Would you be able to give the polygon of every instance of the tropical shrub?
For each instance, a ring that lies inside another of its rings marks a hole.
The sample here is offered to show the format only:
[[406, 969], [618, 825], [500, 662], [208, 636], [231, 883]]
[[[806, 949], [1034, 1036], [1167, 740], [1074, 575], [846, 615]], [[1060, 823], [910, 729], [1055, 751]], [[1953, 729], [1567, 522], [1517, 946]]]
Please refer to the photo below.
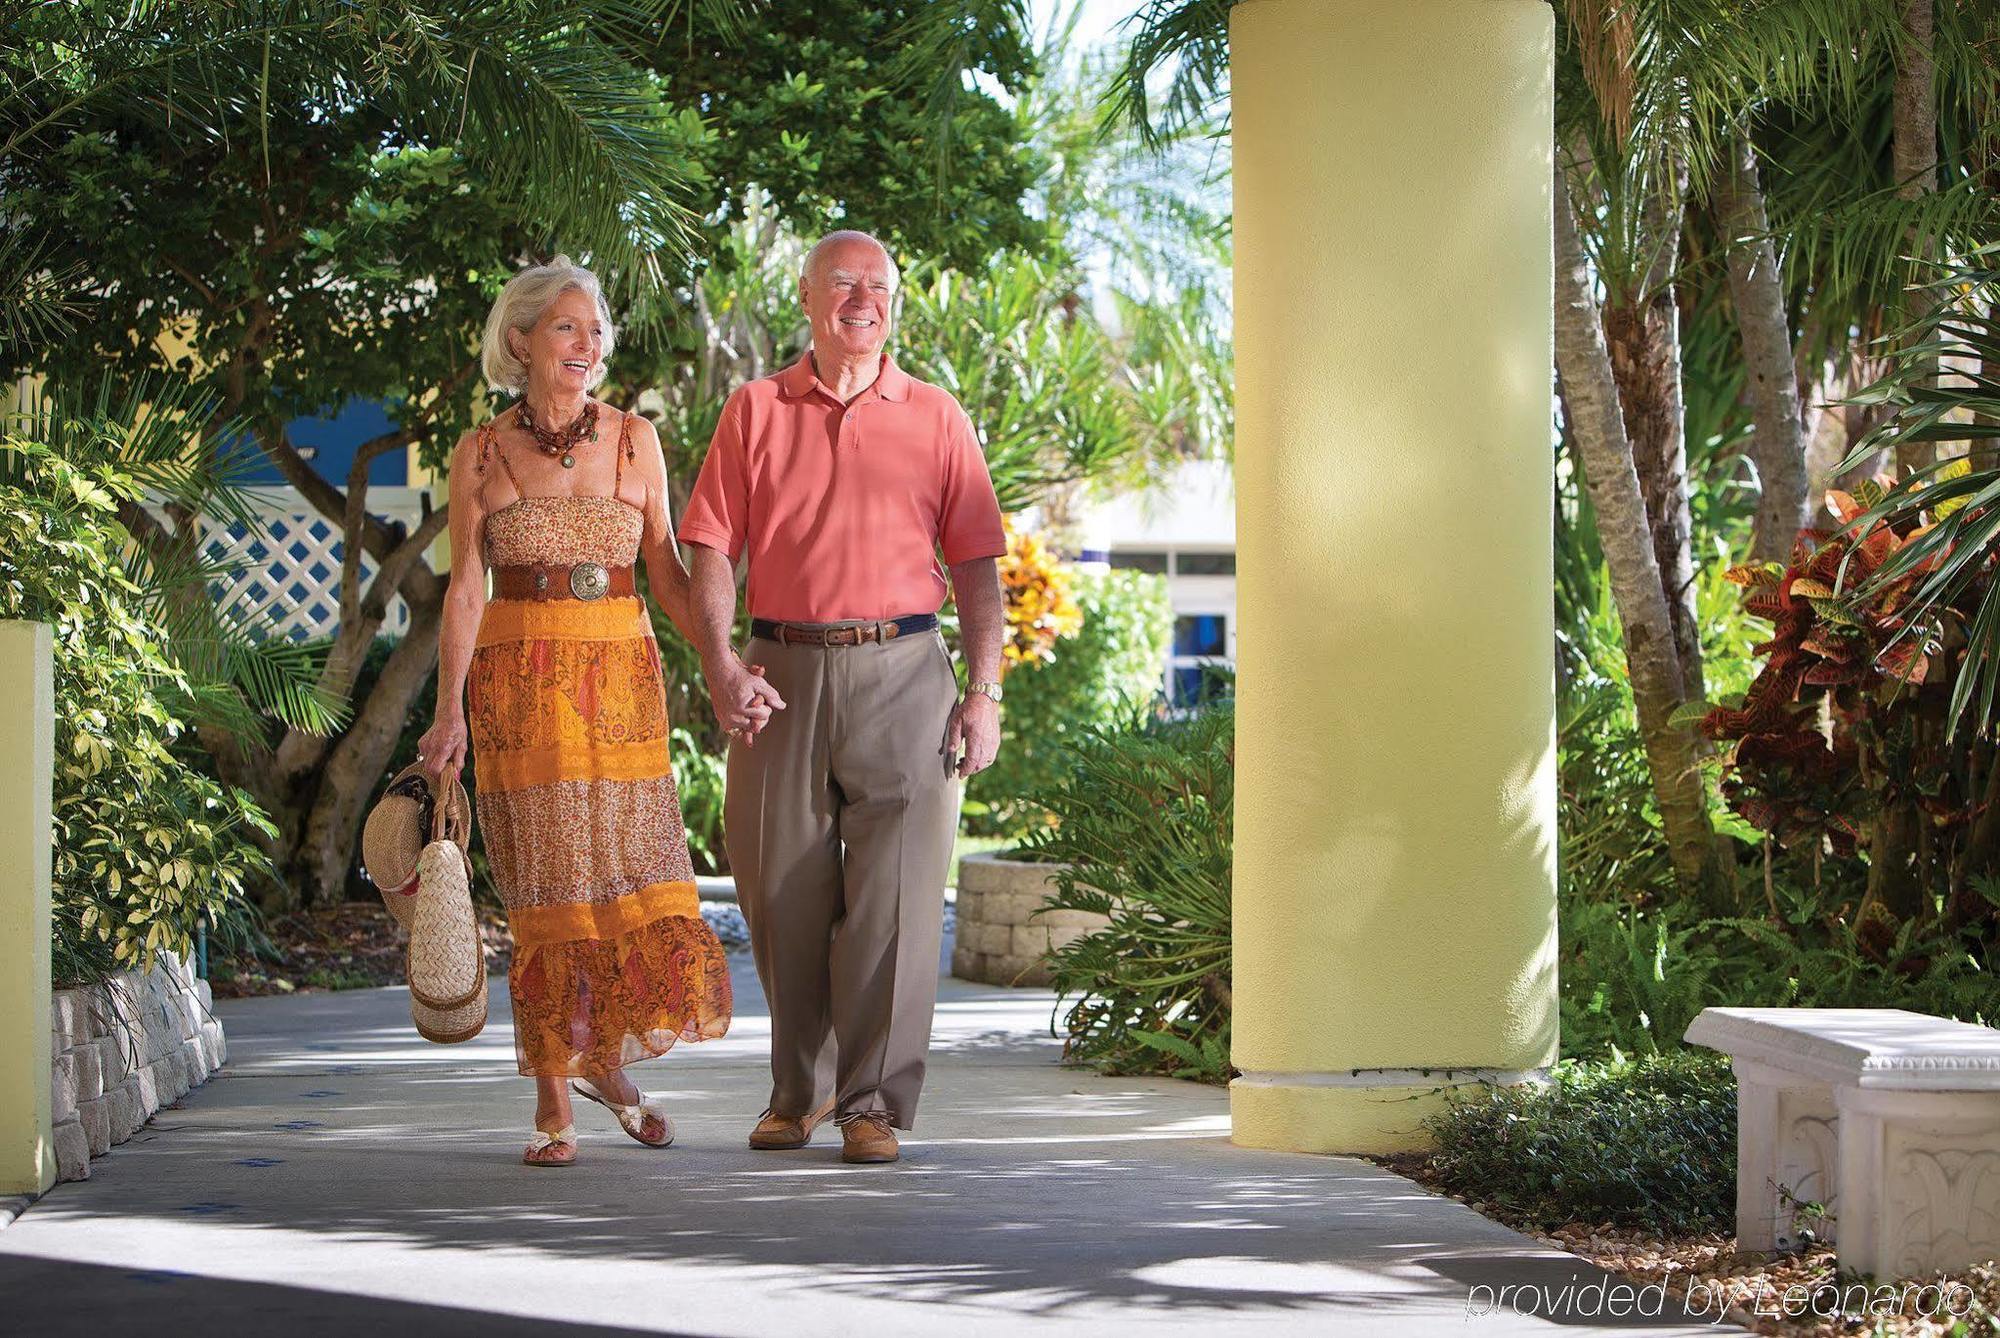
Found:
[[[1875, 482], [1857, 497], [1837, 489], [1827, 495], [1840, 529], [1801, 531], [1789, 562], [1738, 566], [1730, 574], [1747, 588], [1746, 607], [1773, 620], [1773, 636], [1757, 648], [1769, 657], [1739, 705], [1716, 706], [1702, 720], [1707, 735], [1726, 742], [1724, 792], [1735, 811], [1778, 843], [1818, 864], [1823, 854], [1850, 866], [1863, 849], [1868, 860], [1865, 891], [1847, 919], [1866, 958], [1920, 975], [1931, 966], [1928, 954], [1912, 952], [1913, 936], [1964, 931], [1991, 947], [2000, 918], [1975, 875], [2000, 874], [2000, 812], [1995, 811], [2000, 754], [1986, 729], [1952, 733], [1953, 678], [1963, 667], [1969, 629], [1993, 579], [1989, 569], [1950, 596], [1919, 604], [1914, 596], [1938, 558], [1896, 561], [1917, 535], [1954, 517], [1965, 498], [1933, 483], [1934, 506], [1906, 512], [1898, 524], [1868, 515], [1887, 489]], [[1935, 477], [1948, 479], [1968, 468], [1963, 458]]]
[[1145, 708], [1129, 708], [1114, 725], [1085, 727], [1076, 737], [1070, 773], [1041, 797], [1054, 823], [1034, 833], [1022, 847], [1033, 858], [1064, 863], [1045, 906], [1108, 915], [1109, 925], [1075, 940], [1051, 955], [1053, 986], [1064, 1002], [1065, 1059], [1111, 1073], [1156, 1072], [1214, 1082], [1227, 1080], [1231, 1006], [1231, 867], [1234, 781], [1233, 704], [1224, 702], [1179, 719], [1158, 718]]
[[1082, 624], [1082, 614], [1072, 595], [1070, 569], [1060, 561], [1054, 550], [1035, 534], [1015, 530], [1010, 524], [1008, 528], [1008, 551], [997, 564], [1004, 599], [1005, 633], [1003, 644], [1003, 670], [1044, 665], [1055, 657], [1058, 640], [1074, 636]]
[[33, 440], [10, 431], [0, 452], [0, 619], [42, 622], [53, 627], [55, 720], [53, 903], [53, 963], [58, 983], [87, 983], [125, 966], [145, 966], [160, 948], [189, 953], [197, 924], [227, 915], [242, 902], [246, 879], [271, 872], [255, 836], [276, 836], [264, 814], [245, 792], [218, 784], [177, 757], [173, 748], [185, 728], [174, 707], [192, 699], [196, 687], [171, 658], [162, 629], [142, 614], [147, 594], [127, 572], [123, 557], [132, 536], [116, 517], [120, 502], [138, 502], [144, 489], [112, 462], [73, 463]]
[[1481, 1087], [1474, 1094], [1450, 1093], [1448, 1108], [1423, 1122], [1436, 1141], [1428, 1166], [1452, 1194], [1501, 1207], [1542, 1231], [1579, 1220], [1687, 1234], [1731, 1230], [1734, 1219], [1736, 1084], [1725, 1056], [1685, 1052], [1598, 1064], [1559, 1063], [1546, 1087], [1529, 1084]]
[[1046, 660], [1010, 665], [1006, 673], [1001, 746], [993, 764], [968, 782], [966, 812], [967, 829], [984, 834], [1023, 832], [1048, 820], [1034, 796], [1057, 785], [1073, 762], [1078, 739], [1089, 729], [1108, 726], [1126, 714], [1129, 704], [1149, 702], [1158, 694], [1173, 623], [1164, 578], [1147, 573], [1120, 570], [1101, 573], [1073, 571], [1068, 579], [1081, 622], [1075, 633], [1055, 643]]

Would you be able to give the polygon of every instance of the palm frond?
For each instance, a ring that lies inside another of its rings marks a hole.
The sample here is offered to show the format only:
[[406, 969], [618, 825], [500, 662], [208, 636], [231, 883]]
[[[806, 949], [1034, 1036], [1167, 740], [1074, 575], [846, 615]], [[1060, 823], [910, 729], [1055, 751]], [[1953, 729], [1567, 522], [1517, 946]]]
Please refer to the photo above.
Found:
[[1858, 442], [1840, 469], [1851, 468], [1875, 452], [1910, 440], [1968, 444], [1971, 455], [1938, 460], [1898, 481], [1847, 525], [1857, 535], [1886, 524], [1905, 536], [1895, 551], [1853, 589], [1855, 600], [1869, 600], [1900, 582], [1916, 581], [1896, 611], [1907, 636], [1931, 635], [1942, 621], [1954, 624], [1965, 638], [1965, 655], [1953, 678], [1950, 714], [1953, 731], [1967, 725], [1983, 735], [1994, 727], [1993, 704], [2000, 695], [2000, 581], [1993, 580], [1992, 559], [2000, 549], [2000, 400], [2000, 382], [1991, 373], [2000, 363], [2000, 242], [1993, 242], [1933, 267], [1933, 303], [1912, 329], [1894, 334], [1888, 372], [1856, 397], [1889, 410], [1881, 426]]
[[[1108, 119], [1136, 129], [1144, 143], [1155, 148], [1186, 133], [1190, 128], [1214, 118], [1229, 85], [1228, 14], [1237, 0], [1149, 0], [1124, 25], [1135, 30], [1127, 43], [1125, 59], [1104, 97]], [[1156, 72], [1170, 68], [1165, 90], [1156, 97], [1152, 89]]]
[[1026, 0], [951, 0], [922, 7], [894, 31], [891, 40], [901, 45], [900, 53], [886, 68], [886, 78], [894, 87], [927, 88], [925, 115], [931, 126], [930, 147], [938, 202], [944, 201], [943, 187], [952, 170], [956, 144], [955, 122], [966, 99], [973, 95], [967, 83], [979, 66], [981, 52], [1016, 43], [1025, 49], [1031, 27]]

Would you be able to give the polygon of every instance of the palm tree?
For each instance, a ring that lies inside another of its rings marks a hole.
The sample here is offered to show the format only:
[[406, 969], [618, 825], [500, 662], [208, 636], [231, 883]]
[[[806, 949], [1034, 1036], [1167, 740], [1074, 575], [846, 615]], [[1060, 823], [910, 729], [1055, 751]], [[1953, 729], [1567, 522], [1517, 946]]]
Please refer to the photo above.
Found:
[[[1560, 0], [1563, 35], [1557, 74], [1558, 215], [1557, 372], [1569, 446], [1584, 478], [1625, 632], [1628, 663], [1667, 845], [1682, 883], [1721, 910], [1732, 906], [1697, 770], [1705, 750], [1693, 727], [1705, 694], [1699, 629], [1694, 615], [1683, 310], [1710, 310], [1701, 293], [1724, 282], [1748, 382], [1749, 450], [1760, 490], [1755, 551], [1782, 552], [1810, 513], [1807, 450], [1821, 416], [1816, 400], [1840, 393], [1819, 374], [1855, 375], [1855, 348], [1897, 311], [1914, 238], [1949, 253], [1992, 231], [1997, 211], [1967, 167], [1993, 118], [1992, 23], [1978, 8], [1916, 0]], [[1153, 0], [1137, 6], [1116, 111], [1166, 132], [1210, 111], [1226, 85], [1228, 0]], [[1149, 96], [1149, 81], [1163, 67], [1173, 70], [1163, 101]], [[1701, 253], [1712, 233], [1719, 265]]]

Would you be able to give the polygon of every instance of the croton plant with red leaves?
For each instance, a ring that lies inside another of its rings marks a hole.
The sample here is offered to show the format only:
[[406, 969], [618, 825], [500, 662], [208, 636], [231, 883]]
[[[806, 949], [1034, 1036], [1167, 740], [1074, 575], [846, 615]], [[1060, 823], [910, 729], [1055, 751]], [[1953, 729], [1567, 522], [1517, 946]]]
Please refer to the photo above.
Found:
[[1935, 564], [1927, 559], [1859, 599], [1853, 594], [1922, 529], [1899, 534], [1889, 523], [1855, 524], [1882, 495], [1883, 481], [1875, 480], [1859, 492], [1830, 491], [1826, 501], [1841, 528], [1801, 530], [1788, 562], [1733, 566], [1726, 578], [1745, 588], [1745, 609], [1773, 622], [1773, 635], [1753, 650], [1769, 657], [1739, 705], [1710, 708], [1700, 720], [1706, 736], [1724, 742], [1722, 792], [1732, 809], [1785, 847], [1817, 850], [1822, 839], [1840, 857], [1871, 841], [1870, 826], [1885, 808], [1914, 805], [1937, 826], [1963, 825], [1972, 815], [1945, 765], [1941, 731], [1926, 727], [1922, 702], [1935, 685], [1944, 611], [1932, 607], [1909, 621], [1912, 591]]

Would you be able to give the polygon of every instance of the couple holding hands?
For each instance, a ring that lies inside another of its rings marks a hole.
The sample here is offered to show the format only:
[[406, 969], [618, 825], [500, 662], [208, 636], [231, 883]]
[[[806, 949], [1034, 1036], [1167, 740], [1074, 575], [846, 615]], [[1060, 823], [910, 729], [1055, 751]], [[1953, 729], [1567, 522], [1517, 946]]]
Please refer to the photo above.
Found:
[[[561, 257], [510, 279], [488, 318], [481, 356], [486, 379], [519, 402], [460, 442], [450, 463], [451, 576], [440, 633], [438, 705], [419, 757], [434, 778], [473, 762], [485, 848], [517, 948], [508, 974], [520, 1071], [537, 1081], [536, 1130], [523, 1157], [530, 1165], [569, 1165], [577, 1155], [571, 1092], [606, 1106], [635, 1140], [666, 1147], [673, 1124], [623, 1070], [674, 1045], [723, 1035], [732, 1010], [727, 958], [701, 916], [671, 767], [661, 657], [633, 572], [643, 554], [650, 597], [699, 651], [714, 712], [729, 734], [724, 841], [772, 1021], [772, 1096], [748, 1139], [754, 1149], [800, 1149], [829, 1115], [840, 1124], [845, 1161], [895, 1161], [898, 1129], [911, 1129], [923, 1080], [940, 955], [942, 897], [964, 778], [991, 764], [998, 745], [1003, 608], [996, 561], [1007, 546], [983, 451], [954, 397], [901, 371], [886, 351], [899, 273], [885, 247], [863, 232], [834, 232], [811, 248], [798, 285], [812, 345], [795, 363], [730, 395], [677, 532], [692, 566], [683, 566], [669, 512], [666, 459], [652, 423], [592, 399], [615, 335], [597, 278]], [[963, 697], [935, 615], [949, 592], [957, 602], [969, 685]], [[738, 562], [745, 562], [752, 638], [742, 655], [732, 646]]]

